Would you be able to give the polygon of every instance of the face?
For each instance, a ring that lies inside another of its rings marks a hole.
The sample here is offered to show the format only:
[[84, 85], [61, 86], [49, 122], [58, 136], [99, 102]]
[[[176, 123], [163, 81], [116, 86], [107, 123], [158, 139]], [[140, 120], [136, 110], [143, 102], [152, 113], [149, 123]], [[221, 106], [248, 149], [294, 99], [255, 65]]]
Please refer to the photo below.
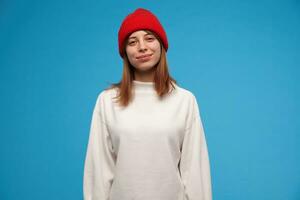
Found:
[[142, 30], [138, 30], [140, 31], [133, 32], [129, 37], [127, 41], [126, 47], [126, 51], [128, 59], [131, 64], [136, 70], [145, 72], [146, 71], [151, 70], [158, 62], [160, 60], [161, 48], [159, 40], [152, 34]]

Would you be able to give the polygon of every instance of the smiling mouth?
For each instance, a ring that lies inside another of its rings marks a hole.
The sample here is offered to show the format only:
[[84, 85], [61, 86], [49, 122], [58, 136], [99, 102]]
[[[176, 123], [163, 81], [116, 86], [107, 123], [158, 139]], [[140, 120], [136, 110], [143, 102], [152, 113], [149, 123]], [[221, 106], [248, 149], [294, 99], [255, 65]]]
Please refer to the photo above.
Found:
[[144, 60], [148, 59], [153, 55], [151, 54], [147, 55], [141, 56], [140, 57], [136, 57], [137, 60]]

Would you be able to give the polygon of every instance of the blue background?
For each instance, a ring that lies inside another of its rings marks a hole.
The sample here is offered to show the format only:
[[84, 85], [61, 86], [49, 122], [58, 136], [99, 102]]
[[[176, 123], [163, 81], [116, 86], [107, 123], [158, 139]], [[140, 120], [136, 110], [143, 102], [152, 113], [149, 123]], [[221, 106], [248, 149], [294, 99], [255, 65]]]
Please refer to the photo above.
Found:
[[300, 80], [300, 0], [266, 1], [170, 1], [96, 1], [60, 0], [46, 1], [15, 1], [1, 0], [0, 5], [0, 60], [1, 116], [0, 199], [7, 200], [27, 199], [33, 200], [82, 199], [82, 181], [84, 162], [92, 112], [98, 93], [112, 83], [120, 80], [122, 72], [122, 61], [118, 54], [117, 43], [117, 32], [123, 18], [138, 7], [144, 7], [156, 14], [165, 28], [169, 41], [169, 49], [167, 55], [170, 72], [180, 86], [193, 92], [197, 98], [205, 130], [210, 156], [213, 193], [214, 200], [295, 200], [300, 199], [300, 124], [299, 120]]

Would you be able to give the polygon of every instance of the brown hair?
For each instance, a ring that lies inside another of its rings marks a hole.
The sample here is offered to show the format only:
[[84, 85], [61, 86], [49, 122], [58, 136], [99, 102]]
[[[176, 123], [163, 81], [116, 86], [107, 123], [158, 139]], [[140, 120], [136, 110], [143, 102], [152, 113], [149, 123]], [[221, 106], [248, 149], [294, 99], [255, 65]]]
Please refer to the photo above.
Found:
[[[171, 91], [171, 85], [175, 90], [175, 87], [173, 83], [177, 84], [177, 81], [170, 76], [166, 57], [166, 52], [159, 37], [153, 32], [148, 30], [144, 30], [148, 33], [152, 34], [159, 40], [161, 48], [161, 54], [160, 59], [156, 65], [155, 68], [155, 73], [154, 77], [155, 89], [157, 93], [157, 95], [161, 98], [166, 94]], [[127, 57], [125, 48], [127, 43], [128, 37], [127, 37], [122, 48], [124, 49], [125, 54], [123, 57], [123, 72], [121, 81], [117, 83], [113, 83], [107, 88], [104, 90], [108, 90], [114, 88], [118, 88], [118, 95], [113, 98], [117, 98], [120, 105], [125, 107], [131, 102], [132, 98], [132, 88], [133, 86], [132, 81], [134, 77], [134, 68], [130, 63]]]

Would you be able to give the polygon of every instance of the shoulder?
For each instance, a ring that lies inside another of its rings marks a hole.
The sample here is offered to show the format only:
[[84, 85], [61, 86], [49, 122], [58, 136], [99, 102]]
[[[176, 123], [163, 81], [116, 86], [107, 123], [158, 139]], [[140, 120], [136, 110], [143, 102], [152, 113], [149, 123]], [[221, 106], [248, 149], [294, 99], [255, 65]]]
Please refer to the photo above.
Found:
[[104, 111], [111, 108], [111, 105], [113, 100], [112, 96], [114, 91], [113, 89], [102, 89], [104, 90], [100, 90], [96, 96], [96, 100], [94, 104], [94, 111], [101, 113], [102, 116]]
[[181, 98], [182, 101], [185, 102], [189, 113], [193, 113], [193, 115], [198, 115], [199, 113], [199, 104], [196, 95], [191, 91], [190, 90], [180, 86], [176, 85], [176, 90], [178, 94], [177, 94], [179, 98]]
[[116, 92], [117, 92], [115, 88], [107, 88], [109, 89], [104, 89], [99, 92], [98, 91], [97, 99], [98, 100], [96, 100], [98, 104], [101, 104], [106, 103], [112, 101], [113, 97], [116, 96]]
[[186, 88], [183, 87], [176, 84], [174, 84], [175, 86], [175, 90], [177, 95], [189, 101], [196, 101], [196, 97], [195, 97], [194, 93]]

